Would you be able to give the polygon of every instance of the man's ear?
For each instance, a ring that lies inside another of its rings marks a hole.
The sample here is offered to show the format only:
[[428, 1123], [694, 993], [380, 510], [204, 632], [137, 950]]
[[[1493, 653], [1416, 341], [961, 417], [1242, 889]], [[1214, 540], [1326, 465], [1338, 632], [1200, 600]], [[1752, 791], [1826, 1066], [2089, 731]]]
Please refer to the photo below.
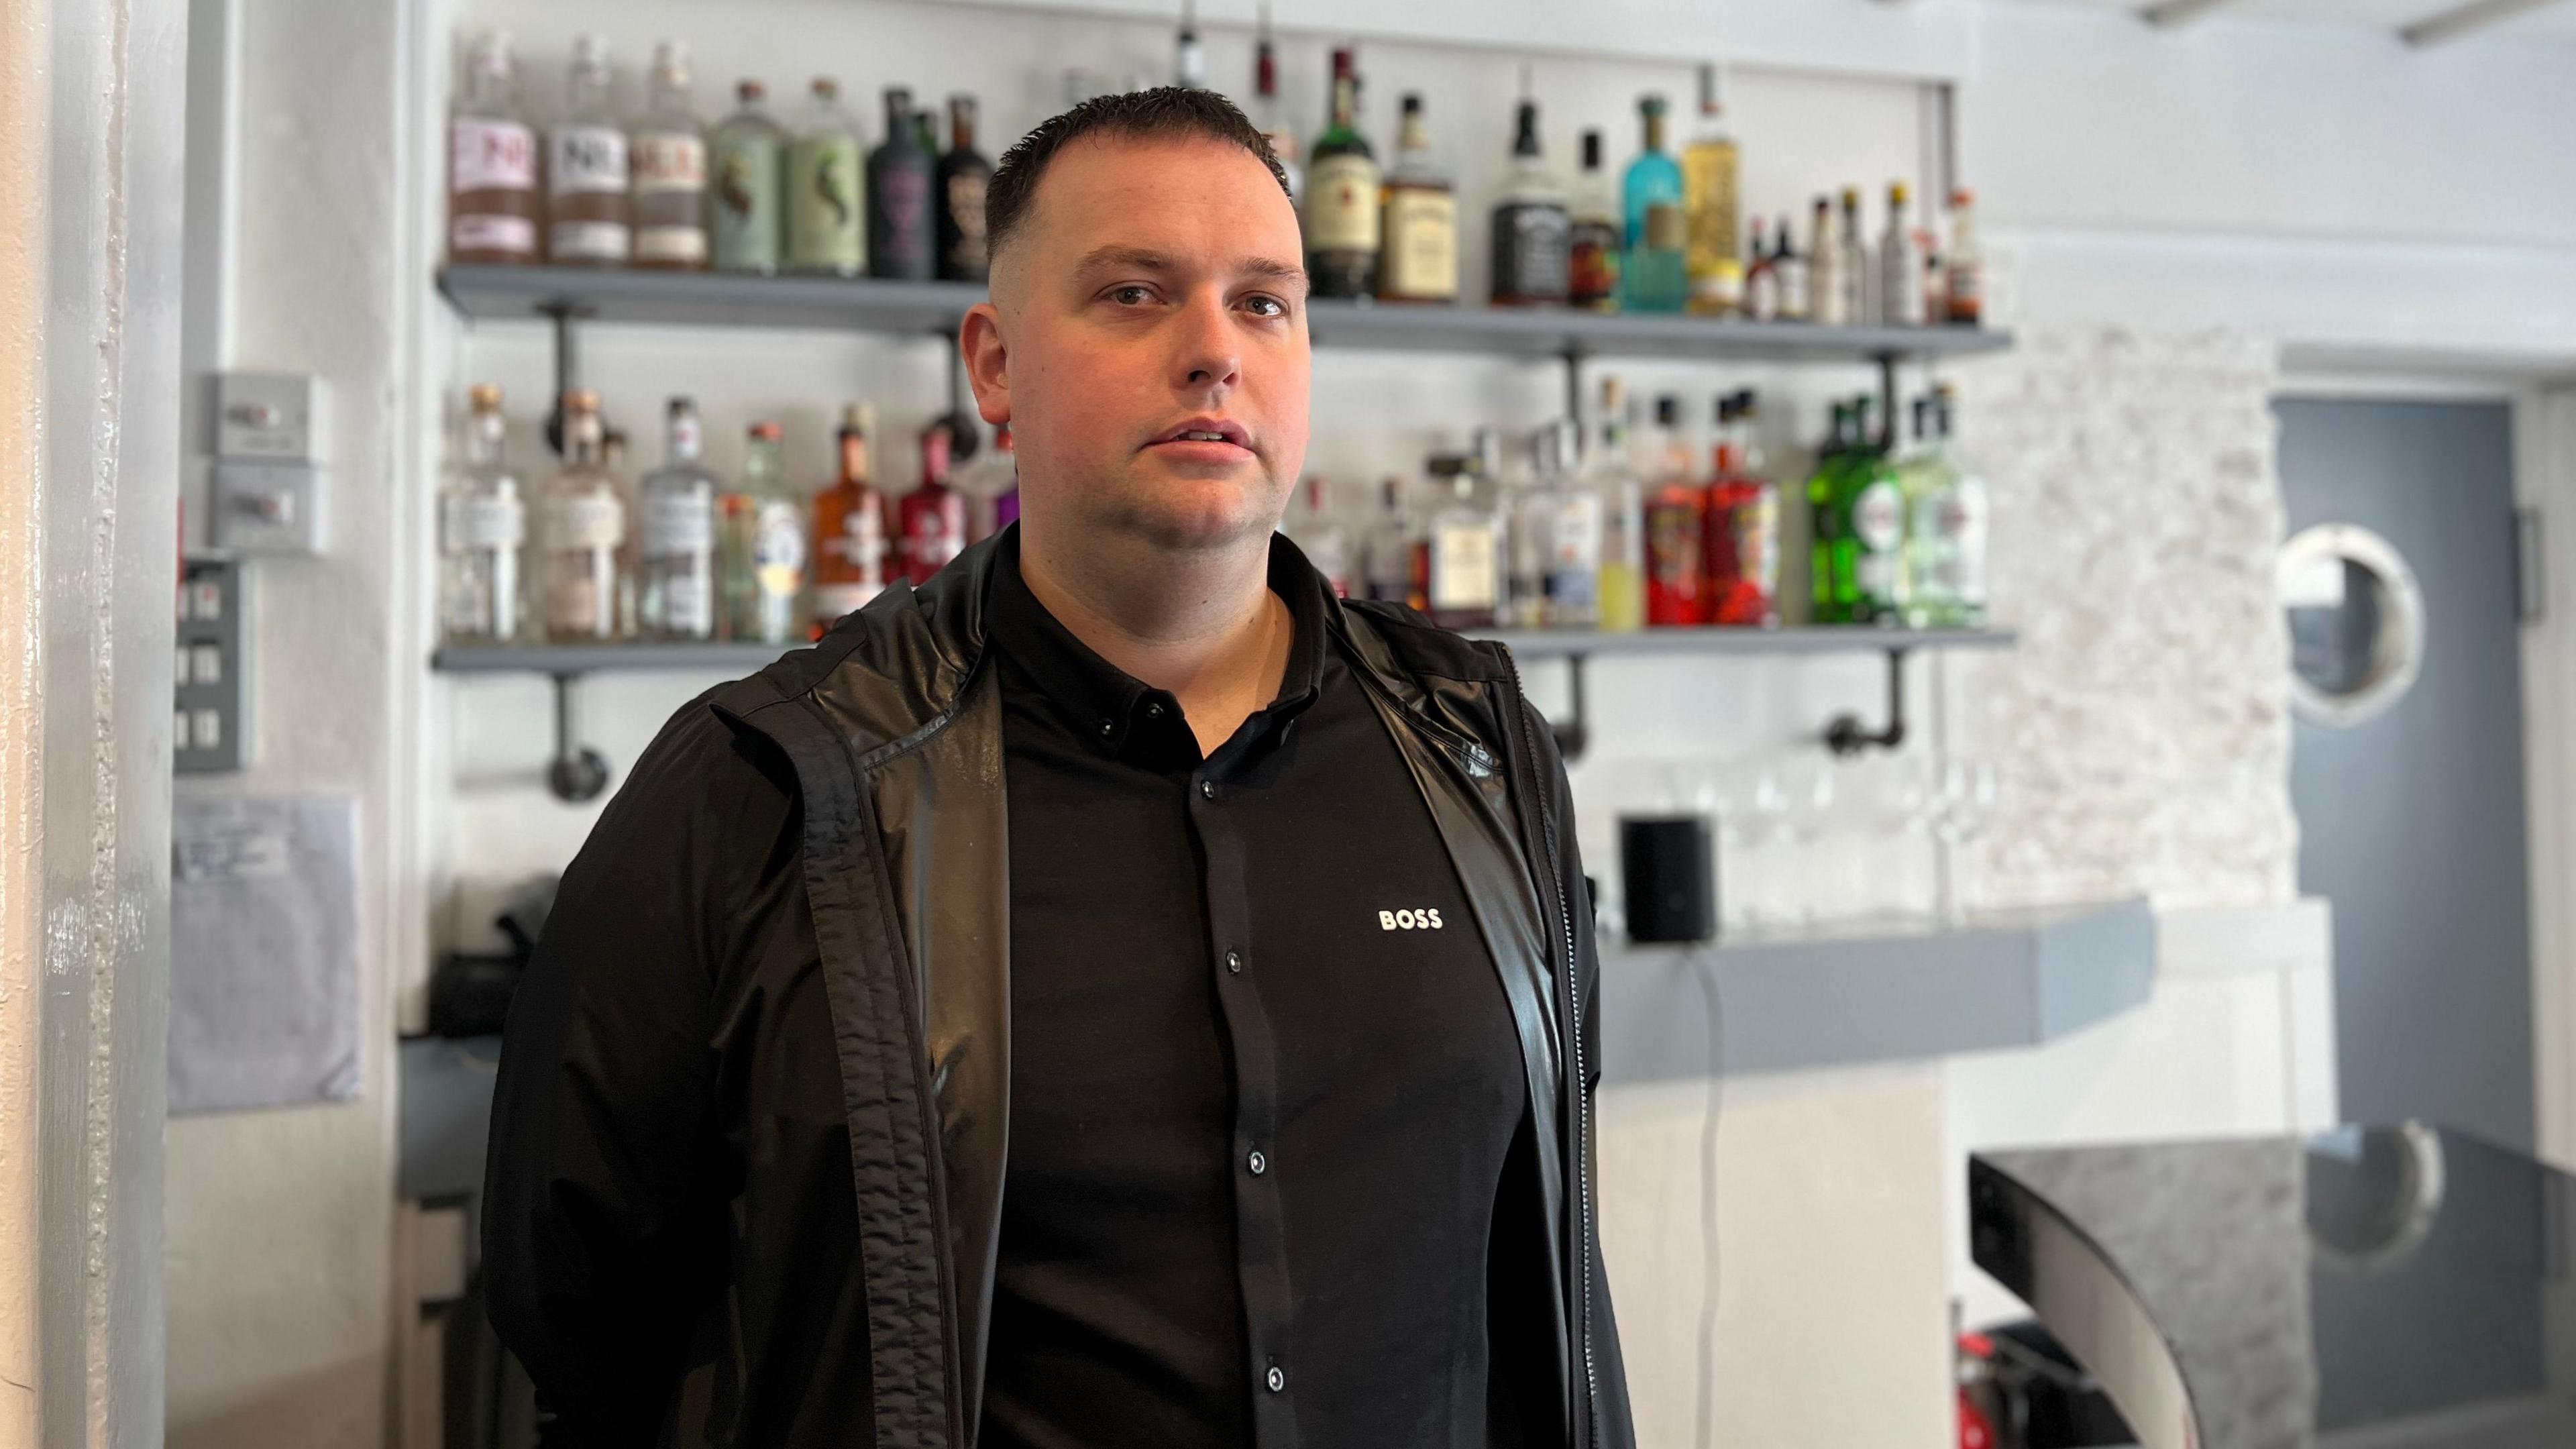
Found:
[[1008, 350], [996, 308], [988, 301], [972, 306], [961, 321], [958, 345], [981, 418], [988, 424], [998, 426], [1011, 421]]

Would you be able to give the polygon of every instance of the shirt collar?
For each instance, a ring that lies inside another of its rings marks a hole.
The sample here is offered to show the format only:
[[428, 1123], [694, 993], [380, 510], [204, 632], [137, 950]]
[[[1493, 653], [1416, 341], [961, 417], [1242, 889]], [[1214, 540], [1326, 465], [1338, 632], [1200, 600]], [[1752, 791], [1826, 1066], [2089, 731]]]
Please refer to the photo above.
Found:
[[[990, 635], [1040, 687], [1063, 723], [1112, 756], [1120, 752], [1137, 729], [1180, 725], [1179, 703], [1170, 693], [1143, 683], [1106, 661], [1062, 624], [1029, 589], [1021, 573], [1017, 522], [1002, 539], [986, 607]], [[1294, 633], [1278, 696], [1247, 723], [1281, 731], [1318, 696], [1322, 676], [1325, 621], [1324, 580], [1298, 549], [1276, 532], [1270, 539], [1267, 585], [1288, 607]]]

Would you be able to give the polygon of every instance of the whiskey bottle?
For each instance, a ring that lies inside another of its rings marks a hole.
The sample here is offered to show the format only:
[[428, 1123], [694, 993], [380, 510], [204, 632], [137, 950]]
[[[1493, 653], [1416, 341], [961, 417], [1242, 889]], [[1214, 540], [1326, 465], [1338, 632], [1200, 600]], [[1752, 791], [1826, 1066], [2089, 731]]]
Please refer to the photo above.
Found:
[[702, 464], [702, 425], [696, 405], [689, 397], [673, 397], [667, 405], [666, 464], [641, 480], [639, 501], [640, 529], [637, 632], [646, 638], [692, 641], [713, 638], [716, 620], [716, 512], [719, 483]]
[[828, 630], [837, 620], [865, 606], [886, 584], [890, 533], [887, 500], [870, 479], [869, 442], [874, 432], [873, 410], [861, 402], [847, 405], [838, 434], [838, 468], [834, 481], [814, 496], [814, 540], [813, 620], [817, 634]]
[[539, 206], [535, 139], [522, 111], [515, 64], [507, 31], [483, 33], [468, 53], [462, 91], [449, 127], [449, 260], [459, 264], [524, 264], [537, 260]]
[[1808, 258], [1796, 248], [1792, 234], [1792, 217], [1785, 212], [1779, 217], [1774, 242], [1773, 267], [1779, 321], [1805, 321], [1810, 319], [1811, 289]]
[[945, 422], [933, 422], [920, 436], [922, 482], [899, 501], [898, 518], [902, 578], [916, 588], [922, 585], [966, 548], [966, 498], [949, 480], [952, 440]]
[[548, 133], [548, 250], [550, 260], [559, 265], [623, 266], [630, 261], [632, 240], [628, 138], [614, 111], [615, 76], [606, 39], [593, 33], [577, 37], [568, 75], [566, 114]]
[[1877, 283], [1873, 259], [1863, 234], [1859, 189], [1848, 187], [1841, 192], [1841, 207], [1837, 237], [1836, 276], [1840, 319], [1846, 326], [1877, 326], [1880, 320], [1876, 305]]
[[494, 644], [515, 642], [523, 635], [521, 554], [525, 543], [525, 511], [522, 484], [503, 459], [504, 424], [501, 389], [486, 384], [471, 387], [461, 456], [452, 467], [440, 500], [440, 606], [442, 635], [451, 643]]
[[1292, 128], [1285, 123], [1278, 96], [1276, 55], [1270, 32], [1269, 7], [1265, 0], [1258, 8], [1258, 23], [1255, 53], [1254, 100], [1251, 118], [1264, 135], [1287, 180], [1288, 191], [1292, 205], [1302, 206], [1305, 190], [1299, 144]]
[[1739, 185], [1740, 155], [1738, 144], [1724, 125], [1717, 66], [1704, 62], [1698, 67], [1699, 129], [1685, 149], [1681, 160], [1685, 192], [1686, 266], [1689, 282], [1689, 311], [1704, 315], [1729, 315], [1741, 309], [1748, 265], [1740, 249]]
[[1657, 94], [1639, 99], [1643, 147], [1626, 171], [1623, 187], [1627, 250], [1622, 263], [1622, 301], [1631, 312], [1680, 312], [1686, 300], [1684, 193], [1681, 169], [1664, 150], [1666, 101]]
[[1378, 294], [1381, 300], [1411, 302], [1455, 302], [1458, 291], [1457, 207], [1452, 181], [1430, 150], [1420, 94], [1410, 92], [1402, 97], [1398, 147], [1383, 183], [1382, 249]]
[[1539, 137], [1537, 104], [1524, 98], [1517, 110], [1512, 170], [1503, 200], [1492, 213], [1491, 299], [1497, 305], [1554, 305], [1567, 301], [1570, 287], [1570, 219], [1563, 185], [1546, 163]]
[[706, 148], [701, 121], [693, 110], [685, 47], [667, 39], [658, 46], [651, 75], [648, 106], [630, 138], [633, 167], [634, 261], [640, 267], [695, 270], [707, 267], [710, 249], [705, 220]]
[[1581, 136], [1581, 166], [1570, 209], [1568, 301], [1576, 307], [1602, 311], [1616, 311], [1619, 294], [1619, 265], [1623, 244], [1617, 204], [1603, 162], [1603, 132], [1588, 128]]
[[725, 636], [732, 640], [782, 645], [795, 641], [803, 617], [800, 607], [810, 555], [803, 507], [786, 480], [781, 453], [781, 428], [775, 421], [761, 421], [749, 426], [742, 474], [735, 488], [720, 498], [719, 583]]
[[1924, 250], [1906, 215], [1911, 191], [1902, 180], [1889, 185], [1887, 223], [1878, 246], [1879, 271], [1877, 325], [1894, 327], [1923, 325], [1926, 319], [1924, 278], [1925, 268]]
[[620, 638], [624, 627], [618, 607], [628, 526], [626, 483], [604, 462], [599, 394], [577, 389], [563, 399], [565, 462], [540, 485], [537, 495], [539, 584], [546, 637], [553, 642], [596, 642]]
[[837, 81], [819, 76], [813, 81], [806, 116], [789, 150], [785, 171], [786, 266], [796, 272], [851, 276], [863, 273], [867, 266], [867, 227], [861, 185], [861, 155], [856, 123], [839, 107]]
[[1347, 47], [1334, 50], [1328, 125], [1313, 149], [1304, 199], [1303, 228], [1313, 295], [1326, 298], [1357, 298], [1372, 296], [1377, 289], [1381, 231], [1380, 172], [1370, 147], [1357, 128], [1357, 81], [1354, 53]]
[[922, 143], [908, 87], [890, 86], [884, 89], [887, 139], [869, 155], [867, 163], [868, 271], [874, 277], [926, 281], [936, 276], [936, 226], [931, 196], [937, 161], [930, 148]]
[[937, 274], [941, 279], [982, 283], [988, 279], [989, 265], [986, 231], [986, 196], [992, 165], [976, 148], [977, 104], [972, 96], [960, 94], [948, 98], [951, 148], [939, 158], [937, 169]]
[[765, 87], [758, 80], [744, 79], [737, 86], [739, 109], [714, 130], [710, 142], [711, 195], [708, 207], [713, 265], [717, 270], [770, 275], [780, 269], [783, 249], [782, 170], [787, 143], [785, 133], [765, 110]]

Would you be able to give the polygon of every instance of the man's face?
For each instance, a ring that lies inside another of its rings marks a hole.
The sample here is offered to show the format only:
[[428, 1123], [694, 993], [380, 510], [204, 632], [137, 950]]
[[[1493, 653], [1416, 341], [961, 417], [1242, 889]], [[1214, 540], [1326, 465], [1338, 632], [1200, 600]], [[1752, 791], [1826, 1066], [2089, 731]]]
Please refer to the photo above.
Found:
[[1262, 161], [1235, 144], [1197, 137], [1149, 140], [1091, 136], [1068, 143], [1043, 173], [1028, 216], [999, 261], [993, 285], [1001, 345], [968, 343], [980, 410], [988, 422], [1010, 421], [1021, 464], [1023, 517], [1034, 527], [1070, 537], [1124, 534], [1168, 550], [1221, 548], [1271, 532], [1303, 463], [1308, 431], [1310, 359], [1299, 224], [1287, 197]]

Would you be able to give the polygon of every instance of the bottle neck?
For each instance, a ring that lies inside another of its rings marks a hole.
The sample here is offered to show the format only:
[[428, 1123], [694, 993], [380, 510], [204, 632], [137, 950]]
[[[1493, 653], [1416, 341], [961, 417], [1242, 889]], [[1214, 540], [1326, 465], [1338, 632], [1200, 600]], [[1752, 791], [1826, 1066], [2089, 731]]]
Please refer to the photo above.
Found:
[[1410, 157], [1420, 159], [1428, 153], [1427, 131], [1421, 115], [1418, 111], [1406, 114], [1400, 126], [1398, 149]]
[[866, 437], [862, 432], [846, 429], [840, 434], [840, 483], [845, 486], [867, 486], [869, 479], [869, 469]]
[[747, 487], [772, 485], [780, 478], [782, 471], [780, 460], [781, 445], [778, 440], [753, 437], [746, 444], [744, 468], [744, 480]]
[[470, 111], [491, 112], [506, 109], [514, 105], [516, 88], [514, 65], [507, 52], [486, 51], [477, 52], [469, 62], [464, 107]]
[[567, 81], [567, 112], [577, 119], [594, 120], [608, 108], [612, 82], [611, 74], [603, 68], [575, 67]]
[[952, 103], [950, 110], [950, 122], [952, 141], [952, 150], [960, 152], [973, 151], [976, 143], [975, 113], [971, 103]]
[[678, 413], [670, 417], [667, 434], [667, 448], [670, 461], [674, 464], [695, 464], [702, 454], [702, 431], [700, 419], [693, 413]]
[[505, 421], [502, 414], [496, 411], [476, 411], [469, 419], [465, 439], [465, 453], [468, 464], [477, 467], [489, 467], [500, 463], [505, 432]]
[[1643, 117], [1643, 149], [1650, 153], [1660, 153], [1665, 147], [1665, 118], [1659, 114], [1648, 114]]
[[600, 465], [602, 452], [601, 423], [595, 414], [574, 414], [564, 425], [568, 464], [593, 468]]
[[1334, 128], [1348, 130], [1355, 128], [1356, 102], [1356, 80], [1344, 74], [1333, 79], [1330, 104], [1331, 122]]

